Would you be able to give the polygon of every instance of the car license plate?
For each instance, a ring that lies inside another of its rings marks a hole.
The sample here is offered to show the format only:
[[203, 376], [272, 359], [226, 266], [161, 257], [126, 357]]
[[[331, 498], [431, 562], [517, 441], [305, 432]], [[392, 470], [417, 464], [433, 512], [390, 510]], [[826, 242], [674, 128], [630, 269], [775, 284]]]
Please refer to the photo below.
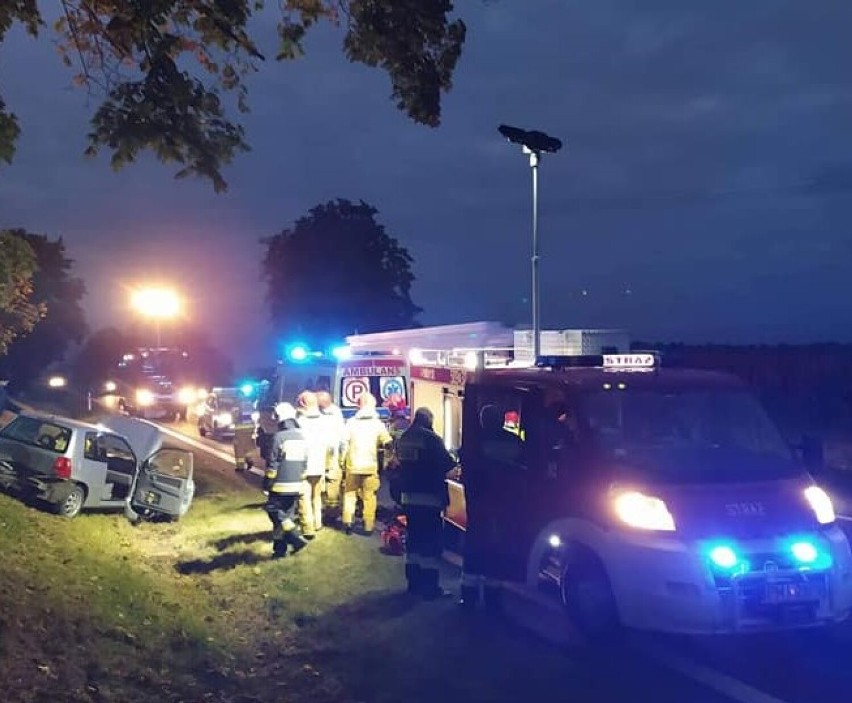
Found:
[[799, 582], [794, 583], [786, 582], [780, 583], [767, 583], [765, 593], [765, 602], [774, 604], [777, 603], [783, 603], [798, 602], [818, 599], [820, 595], [819, 583]]

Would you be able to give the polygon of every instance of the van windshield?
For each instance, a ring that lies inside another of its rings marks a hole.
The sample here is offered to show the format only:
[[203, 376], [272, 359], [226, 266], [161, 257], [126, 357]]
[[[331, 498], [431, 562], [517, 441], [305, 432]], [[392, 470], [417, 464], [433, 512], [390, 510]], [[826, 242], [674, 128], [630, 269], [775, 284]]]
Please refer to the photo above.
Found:
[[732, 389], [635, 389], [613, 390], [589, 393], [580, 400], [580, 409], [596, 443], [602, 448], [627, 456], [634, 451], [661, 449], [703, 450], [714, 449], [789, 462], [793, 458], [790, 449], [759, 403], [749, 392]]

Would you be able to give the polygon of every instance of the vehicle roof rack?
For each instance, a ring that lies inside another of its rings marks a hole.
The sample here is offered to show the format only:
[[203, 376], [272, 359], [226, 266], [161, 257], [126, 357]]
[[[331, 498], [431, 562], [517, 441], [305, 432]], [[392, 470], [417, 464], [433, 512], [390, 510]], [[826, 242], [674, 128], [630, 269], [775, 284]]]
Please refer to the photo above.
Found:
[[[438, 366], [454, 368], [465, 368], [469, 370], [474, 370], [484, 368], [504, 368], [510, 366], [514, 360], [513, 348], [499, 348], [484, 347], [482, 348], [426, 349], [415, 348], [411, 350], [409, 356], [411, 364]], [[529, 366], [528, 362], [525, 366]]]
[[563, 369], [570, 368], [600, 368], [612, 370], [647, 370], [661, 367], [661, 359], [659, 353], [654, 351], [636, 351], [631, 353], [617, 354], [577, 355], [572, 356], [566, 355], [551, 355], [537, 357], [535, 365], [538, 368]]

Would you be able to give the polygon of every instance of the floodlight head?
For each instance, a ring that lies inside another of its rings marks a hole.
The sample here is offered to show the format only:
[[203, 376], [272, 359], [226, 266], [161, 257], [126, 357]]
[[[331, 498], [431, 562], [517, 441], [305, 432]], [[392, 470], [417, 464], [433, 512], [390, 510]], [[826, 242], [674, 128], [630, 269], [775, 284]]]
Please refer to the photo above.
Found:
[[538, 130], [530, 131], [507, 125], [500, 125], [497, 130], [509, 141], [513, 143], [519, 144], [531, 151], [537, 153], [555, 153], [562, 148], [562, 141]]

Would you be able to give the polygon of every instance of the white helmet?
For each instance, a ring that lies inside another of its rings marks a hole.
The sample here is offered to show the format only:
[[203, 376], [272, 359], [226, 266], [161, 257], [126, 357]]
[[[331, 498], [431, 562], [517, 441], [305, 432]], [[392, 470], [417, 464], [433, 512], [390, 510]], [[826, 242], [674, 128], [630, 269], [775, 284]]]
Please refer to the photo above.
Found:
[[273, 413], [276, 419], [280, 422], [287, 420], [296, 420], [296, 410], [292, 404], [285, 402], [281, 402], [275, 405]]

